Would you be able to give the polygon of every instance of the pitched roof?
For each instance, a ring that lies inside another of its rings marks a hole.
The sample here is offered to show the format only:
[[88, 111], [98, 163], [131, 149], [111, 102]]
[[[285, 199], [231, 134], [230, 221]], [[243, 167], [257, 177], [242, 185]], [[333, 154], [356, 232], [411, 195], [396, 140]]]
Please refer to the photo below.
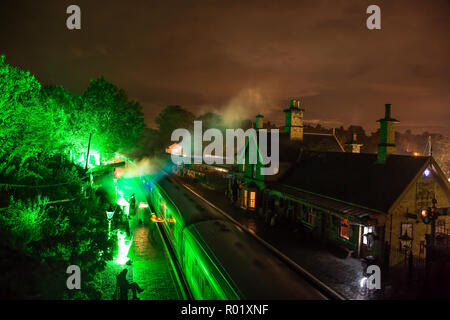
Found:
[[[332, 134], [321, 133], [305, 132], [303, 140], [290, 140], [289, 133], [280, 131], [279, 134], [279, 154], [281, 162], [285, 161], [290, 162], [295, 161], [302, 149], [315, 151], [336, 152], [344, 152], [344, 149], [338, 139]], [[271, 140], [268, 133], [267, 140], [264, 142], [267, 143], [267, 150], [271, 150]], [[255, 138], [258, 145], [260, 144], [259, 139], [259, 134], [257, 134]], [[238, 155], [243, 150], [241, 149], [237, 151]], [[246, 143], [245, 147], [247, 147]]]
[[308, 132], [304, 132], [303, 140], [291, 140], [288, 133], [284, 132], [280, 132], [279, 138], [280, 146], [280, 161], [291, 161], [297, 159], [299, 153], [301, 149], [308, 150], [316, 151], [333, 152], [345, 152], [340, 143], [337, 139], [333, 134], [319, 133]]
[[305, 150], [290, 169], [279, 178], [278, 183], [285, 186], [289, 186], [345, 202], [380, 211], [386, 212], [418, 173], [429, 160], [429, 157], [417, 157], [398, 155], [390, 155], [385, 164], [377, 164], [377, 154], [346, 153], [336, 152], [318, 152]]

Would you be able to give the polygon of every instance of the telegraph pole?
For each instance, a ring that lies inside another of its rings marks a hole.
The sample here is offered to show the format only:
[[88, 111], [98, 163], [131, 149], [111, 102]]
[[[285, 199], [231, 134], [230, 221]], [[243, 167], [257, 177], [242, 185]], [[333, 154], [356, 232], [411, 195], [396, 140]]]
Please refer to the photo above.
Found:
[[87, 153], [86, 163], [85, 168], [86, 171], [88, 167], [89, 156], [90, 150], [91, 139], [92, 133], [90, 133], [89, 138]]

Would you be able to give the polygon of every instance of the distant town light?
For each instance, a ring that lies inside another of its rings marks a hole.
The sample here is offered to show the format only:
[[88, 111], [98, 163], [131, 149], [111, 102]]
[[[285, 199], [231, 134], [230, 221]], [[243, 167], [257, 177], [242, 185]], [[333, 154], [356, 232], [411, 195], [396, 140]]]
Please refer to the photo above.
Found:
[[413, 155], [416, 156], [420, 156], [420, 153], [418, 152], [414, 152]]

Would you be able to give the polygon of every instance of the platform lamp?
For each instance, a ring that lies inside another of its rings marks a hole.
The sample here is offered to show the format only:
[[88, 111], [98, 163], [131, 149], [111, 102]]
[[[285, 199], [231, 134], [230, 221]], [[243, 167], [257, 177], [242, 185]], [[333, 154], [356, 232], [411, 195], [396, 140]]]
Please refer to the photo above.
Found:
[[114, 211], [106, 211], [106, 213], [108, 221], [108, 239], [110, 238], [110, 234], [111, 224], [112, 219], [114, 215]]

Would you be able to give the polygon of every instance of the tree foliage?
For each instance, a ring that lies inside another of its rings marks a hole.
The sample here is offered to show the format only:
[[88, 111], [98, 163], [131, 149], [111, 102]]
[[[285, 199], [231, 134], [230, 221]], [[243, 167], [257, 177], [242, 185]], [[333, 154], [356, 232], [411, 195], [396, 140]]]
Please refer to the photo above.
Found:
[[22, 180], [31, 177], [38, 181], [46, 180], [39, 170], [33, 172], [32, 167], [37, 167], [33, 162], [45, 162], [48, 156], [72, 152], [77, 153], [87, 150], [90, 133], [92, 135], [91, 147], [99, 152], [106, 158], [119, 151], [128, 151], [135, 147], [145, 127], [141, 107], [137, 102], [129, 100], [125, 92], [103, 78], [93, 79], [82, 96], [73, 93], [61, 86], [42, 86], [30, 73], [6, 64], [4, 55], [0, 61], [0, 123], [2, 127], [0, 134], [0, 175], [7, 177], [13, 175], [13, 179]]
[[[108, 228], [105, 212], [110, 203], [92, 194], [86, 198], [82, 190], [85, 185], [86, 171], [72, 162], [67, 155], [71, 151], [76, 153], [87, 149], [89, 134], [92, 133], [92, 147], [107, 157], [115, 152], [129, 150], [135, 146], [145, 126], [140, 105], [134, 101], [130, 101], [124, 91], [102, 78], [92, 80], [83, 95], [74, 94], [61, 86], [42, 86], [30, 73], [7, 64], [3, 55], [0, 60], [0, 261], [1, 269], [0, 276], [1, 298], [81, 298], [74, 293], [67, 293], [65, 285], [67, 266], [77, 264], [82, 271], [83, 298], [99, 298], [99, 293], [94, 284], [95, 277], [102, 271], [107, 261], [111, 259], [115, 238], [108, 239]], [[51, 200], [71, 200], [62, 204], [52, 204]]]
[[10, 66], [5, 62], [5, 58], [3, 55], [0, 60], [0, 122], [1, 126], [0, 135], [0, 160], [2, 160], [0, 167], [0, 174], [5, 172], [5, 170], [17, 170], [18, 175], [28, 175], [23, 170], [28, 160], [38, 157], [39, 154], [50, 150], [53, 147], [47, 143], [47, 138], [51, 136], [51, 127], [48, 125], [49, 121], [49, 115], [44, 105], [40, 103], [40, 94], [41, 86], [34, 76], [18, 68]]
[[83, 113], [90, 116], [85, 120], [91, 122], [86, 131], [88, 133], [92, 133], [92, 146], [98, 150], [102, 150], [105, 154], [111, 154], [120, 150], [130, 151], [136, 144], [142, 133], [144, 126], [143, 116], [140, 105], [134, 101], [130, 101], [124, 91], [119, 89], [114, 85], [108, 82], [103, 77], [91, 80], [87, 89], [82, 96], [83, 104]]

